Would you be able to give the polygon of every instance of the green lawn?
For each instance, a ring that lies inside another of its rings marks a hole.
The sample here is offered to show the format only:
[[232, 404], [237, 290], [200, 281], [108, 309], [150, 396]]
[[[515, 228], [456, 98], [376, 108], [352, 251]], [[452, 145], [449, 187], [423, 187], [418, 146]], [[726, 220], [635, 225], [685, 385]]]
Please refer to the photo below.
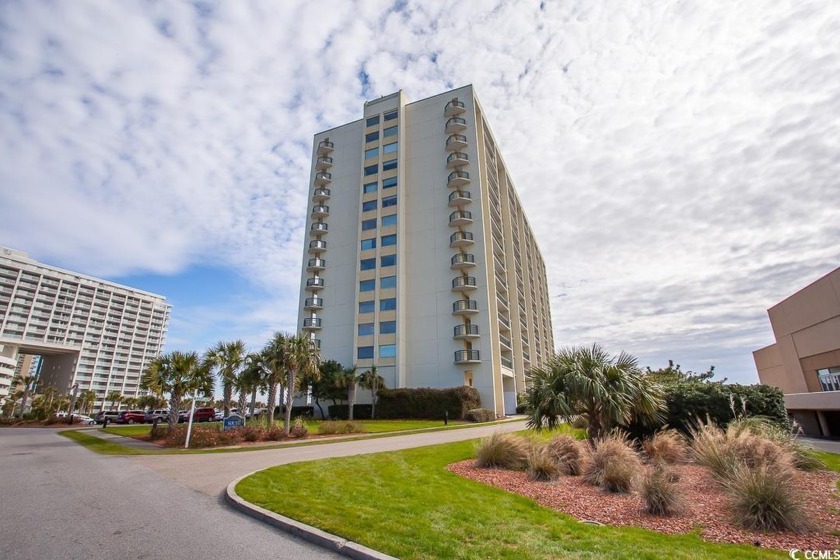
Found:
[[132, 448], [108, 441], [94, 436], [84, 431], [74, 430], [59, 431], [59, 435], [68, 438], [85, 447], [95, 452], [106, 455], [143, 455], [150, 453], [144, 450]]
[[729, 559], [786, 558], [787, 553], [742, 546], [707, 543], [695, 535], [666, 535], [643, 529], [589, 526], [541, 506], [531, 500], [457, 476], [443, 469], [448, 464], [474, 456], [475, 440], [395, 452], [293, 464], [276, 467], [254, 474], [238, 484], [237, 491], [247, 501], [402, 559], [441, 558], [477, 559], [498, 558], [516, 560], [531, 559], [582, 558], [592, 559], [725, 558]]

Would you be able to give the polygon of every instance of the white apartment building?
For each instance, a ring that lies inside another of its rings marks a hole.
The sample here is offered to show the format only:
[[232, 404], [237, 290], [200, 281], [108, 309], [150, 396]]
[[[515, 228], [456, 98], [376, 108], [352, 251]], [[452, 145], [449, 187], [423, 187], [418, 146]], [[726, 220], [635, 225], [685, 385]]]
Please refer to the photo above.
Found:
[[78, 383], [78, 390], [93, 390], [98, 395], [94, 407], [102, 407], [104, 398], [110, 391], [118, 391], [128, 398], [146, 394], [139, 389], [140, 378], [152, 359], [158, 356], [164, 344], [171, 307], [162, 296], [36, 262], [21, 251], [0, 247], [0, 375], [13, 372], [26, 355], [42, 356], [37, 390], [53, 385], [62, 393], [67, 393]]
[[323, 357], [364, 369], [375, 364], [387, 387], [433, 387], [476, 386], [484, 406], [502, 414], [514, 412], [517, 395], [525, 390], [526, 373], [554, 353], [545, 265], [512, 182], [472, 86], [467, 86], [409, 104], [402, 91], [365, 103], [363, 119], [314, 135], [306, 240], [303, 259], [299, 313], [301, 328], [317, 341]]

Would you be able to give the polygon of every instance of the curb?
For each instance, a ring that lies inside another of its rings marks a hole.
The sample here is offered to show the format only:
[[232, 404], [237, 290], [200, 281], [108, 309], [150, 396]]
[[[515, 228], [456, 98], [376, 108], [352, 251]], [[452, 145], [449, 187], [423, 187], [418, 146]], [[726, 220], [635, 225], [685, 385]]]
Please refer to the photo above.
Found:
[[227, 504], [237, 510], [256, 519], [302, 539], [342, 555], [357, 560], [398, 560], [398, 559], [359, 544], [331, 534], [311, 526], [278, 514], [246, 501], [236, 493], [235, 488], [240, 481], [256, 473], [251, 473], [236, 479], [227, 486], [224, 497]]

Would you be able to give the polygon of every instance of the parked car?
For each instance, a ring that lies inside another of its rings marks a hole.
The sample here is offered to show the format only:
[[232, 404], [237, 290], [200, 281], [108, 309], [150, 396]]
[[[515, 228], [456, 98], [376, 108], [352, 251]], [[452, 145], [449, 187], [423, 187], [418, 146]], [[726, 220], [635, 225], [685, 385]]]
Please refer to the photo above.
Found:
[[115, 423], [122, 424], [128, 424], [141, 423], [145, 422], [145, 412], [141, 410], [130, 410], [120, 412], [114, 420]]
[[94, 419], [97, 424], [103, 424], [106, 418], [107, 418], [109, 422], [114, 422], [120, 412], [114, 411], [99, 411], [94, 418]]
[[224, 419], [224, 410], [217, 410], [216, 412], [215, 410], [214, 418], [212, 418], [216, 421], [220, 421]]
[[86, 415], [74, 414], [73, 417], [74, 422], [78, 422], [79, 424], [86, 425], [93, 425], [97, 423], [94, 419]]
[[[211, 407], [197, 407], [193, 414], [193, 422], [204, 422], [213, 421], [215, 414], [215, 409]], [[186, 422], [189, 420], [190, 410], [179, 412], [179, 422]]]
[[168, 420], [169, 410], [165, 409], [155, 409], [145, 414], [145, 422], [149, 423], [153, 423], [156, 418], [160, 422], [167, 422]]

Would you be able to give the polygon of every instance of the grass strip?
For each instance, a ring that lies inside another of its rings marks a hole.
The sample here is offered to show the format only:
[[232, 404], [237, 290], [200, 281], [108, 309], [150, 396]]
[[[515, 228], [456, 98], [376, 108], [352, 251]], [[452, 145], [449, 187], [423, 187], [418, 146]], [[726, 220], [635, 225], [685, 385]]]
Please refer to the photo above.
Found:
[[75, 430], [65, 430], [57, 433], [62, 436], [72, 440], [94, 452], [106, 455], [143, 455], [150, 454], [150, 451], [133, 448], [116, 443], [93, 436], [83, 431]]
[[787, 557], [787, 553], [748, 546], [708, 543], [695, 534], [667, 535], [644, 529], [586, 525], [542, 506], [529, 499], [455, 475], [445, 470], [445, 465], [474, 456], [475, 440], [401, 451], [285, 465], [261, 471], [239, 482], [236, 490], [244, 499], [265, 508], [405, 560], [430, 558], [484, 559], [488, 558], [511, 559], [601, 558], [608, 559], [707, 559], [712, 558], [745, 559]]

